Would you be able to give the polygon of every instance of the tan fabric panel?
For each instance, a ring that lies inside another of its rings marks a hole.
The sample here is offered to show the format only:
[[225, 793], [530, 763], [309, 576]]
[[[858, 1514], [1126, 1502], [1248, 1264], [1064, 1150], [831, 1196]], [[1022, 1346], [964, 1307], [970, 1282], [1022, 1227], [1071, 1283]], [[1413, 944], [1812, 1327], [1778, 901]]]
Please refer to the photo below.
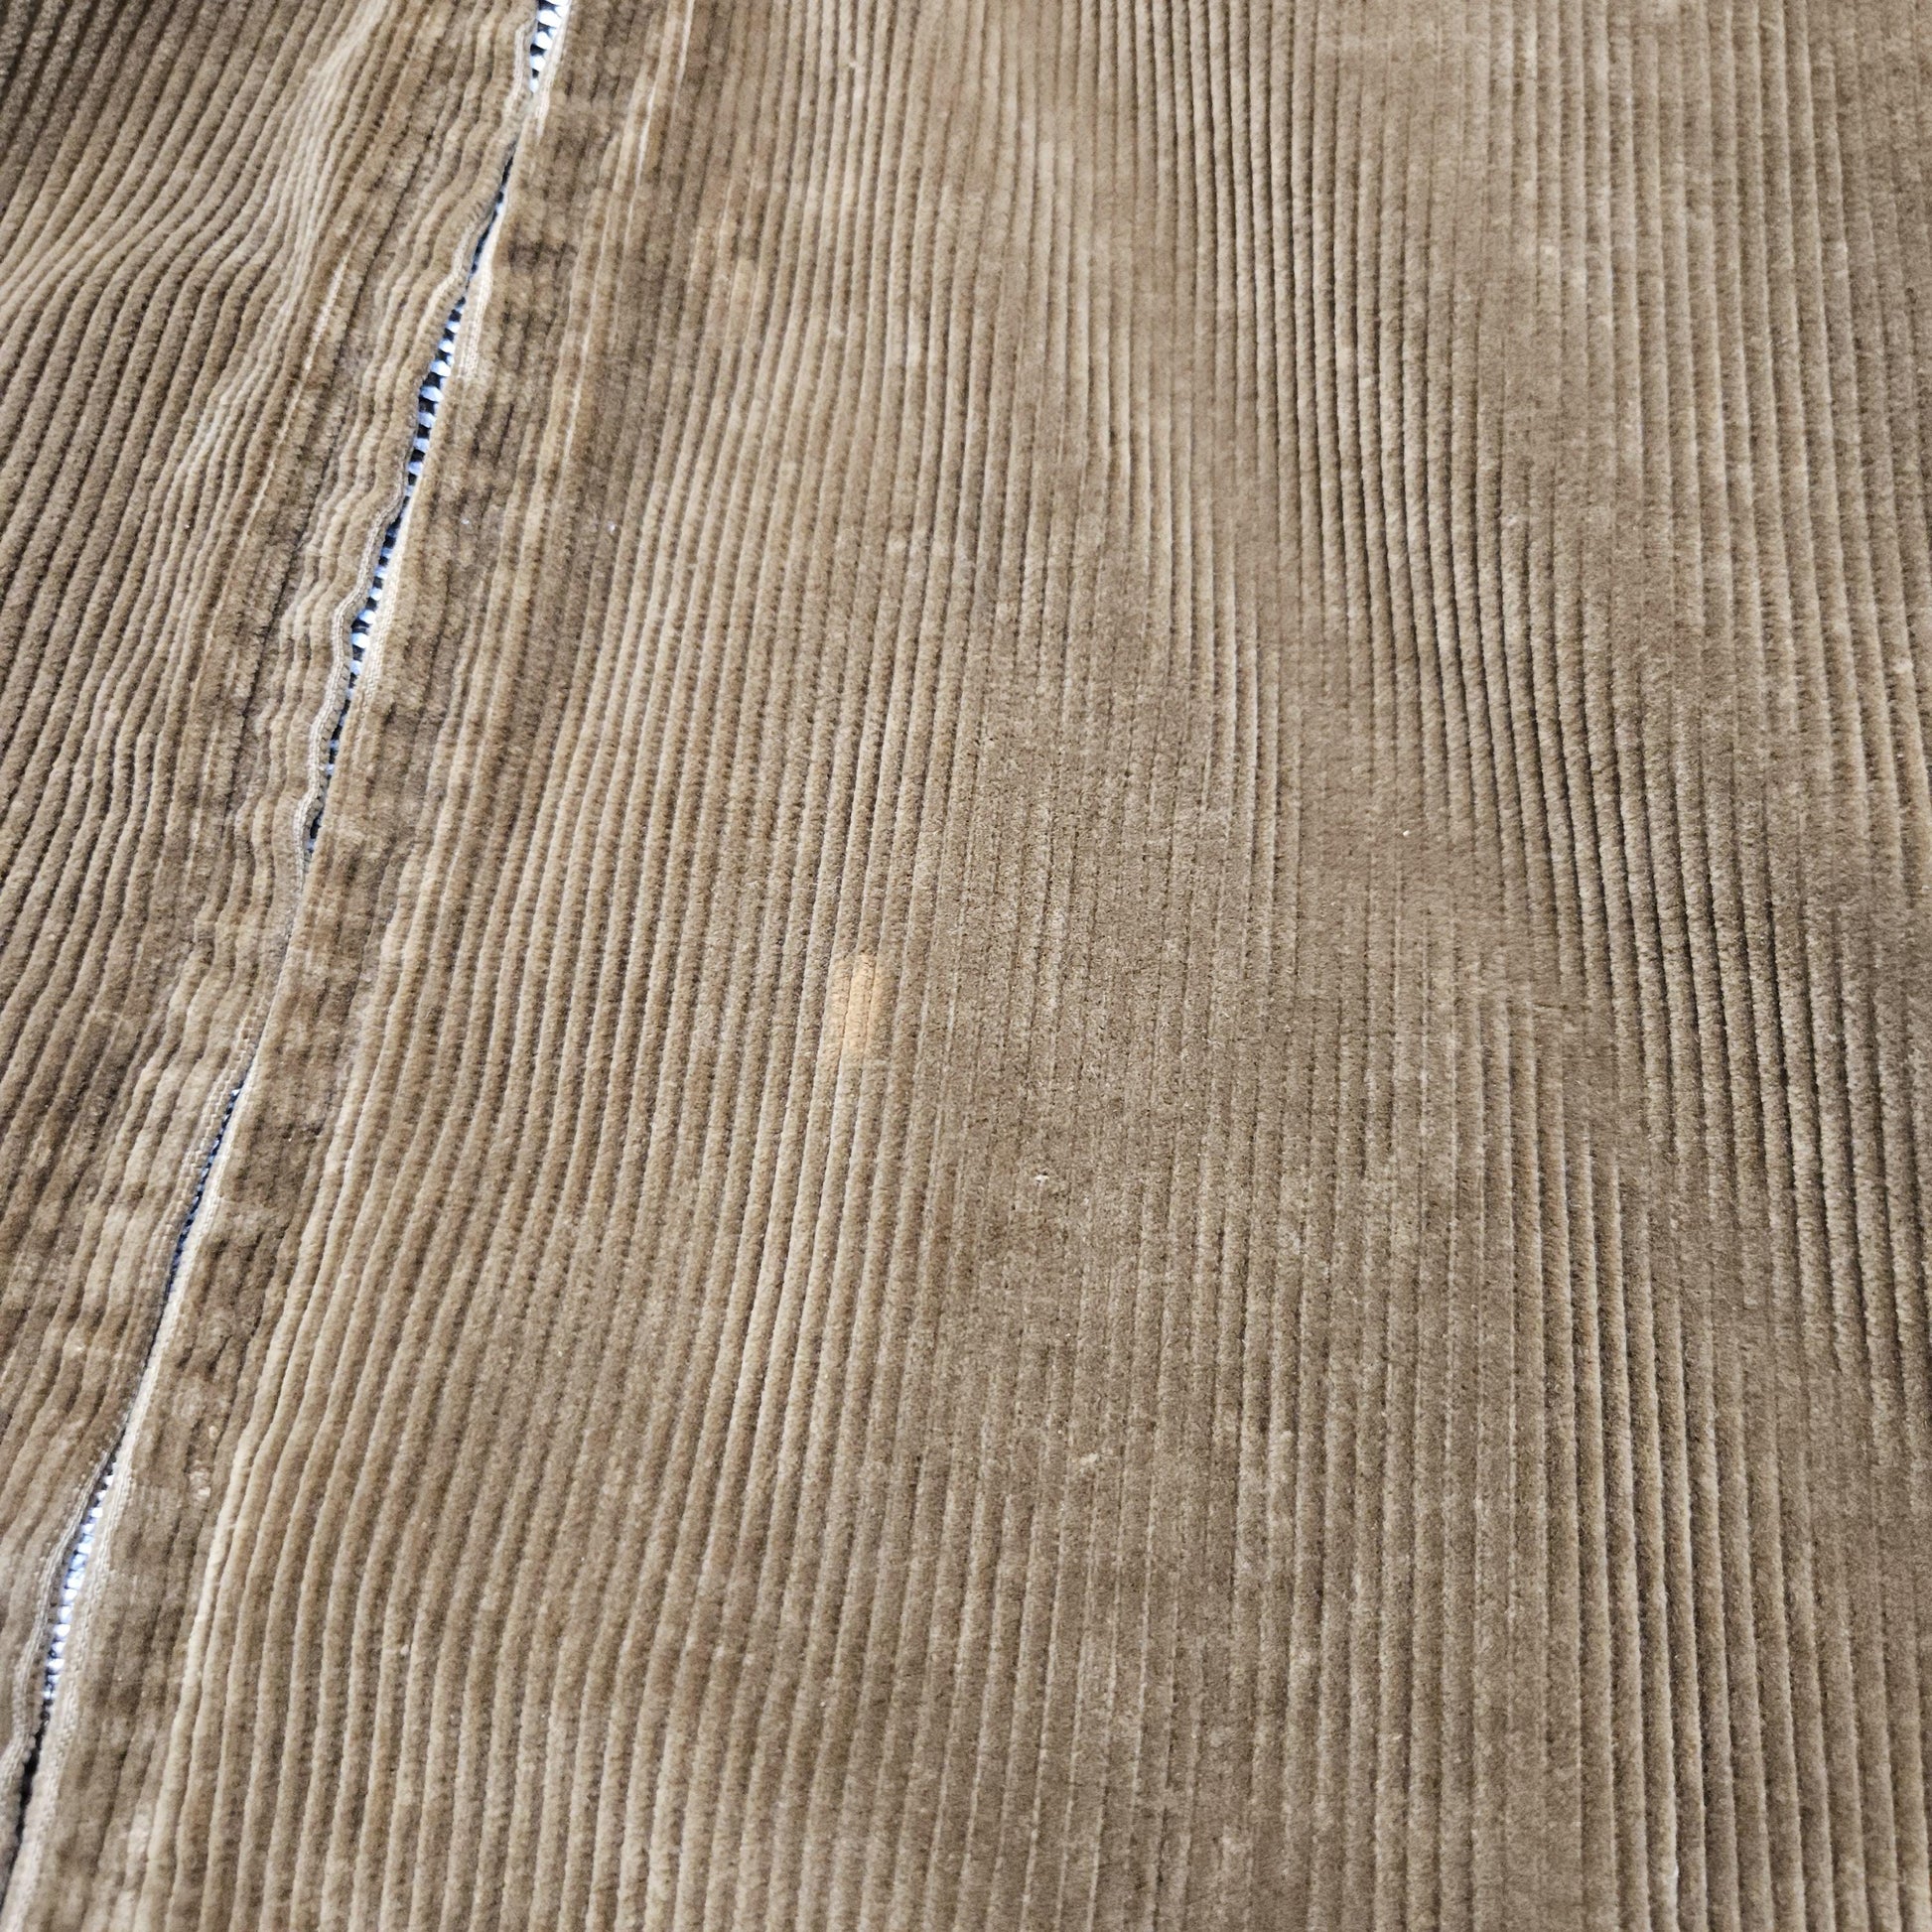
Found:
[[314, 793], [346, 660], [346, 629], [401, 484], [414, 399], [525, 105], [523, 0], [20, 1], [0, 9], [0, 1860], [12, 1854], [22, 1769], [39, 1727], [47, 1631], [66, 1549], [134, 1398], [185, 1215], [223, 1110], [257, 1040], [302, 885], [304, 801]]
[[1910, 5], [946, 0], [577, 0], [523, 144], [264, 1038], [131, 1435], [5, 1912], [8, 1927], [1563, 1927], [1929, 1925], [1928, 866], [1928, 18]]

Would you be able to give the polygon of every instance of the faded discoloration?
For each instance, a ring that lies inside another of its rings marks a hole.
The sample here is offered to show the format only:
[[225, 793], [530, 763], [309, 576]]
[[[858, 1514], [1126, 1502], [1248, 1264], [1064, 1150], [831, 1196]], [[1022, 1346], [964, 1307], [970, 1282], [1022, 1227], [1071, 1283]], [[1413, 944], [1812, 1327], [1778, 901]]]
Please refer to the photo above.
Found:
[[862, 951], [840, 956], [834, 961], [828, 993], [820, 1058], [839, 1071], [856, 1069], [868, 1061], [884, 1044], [884, 1029], [890, 1009], [890, 993], [881, 978], [874, 954]]

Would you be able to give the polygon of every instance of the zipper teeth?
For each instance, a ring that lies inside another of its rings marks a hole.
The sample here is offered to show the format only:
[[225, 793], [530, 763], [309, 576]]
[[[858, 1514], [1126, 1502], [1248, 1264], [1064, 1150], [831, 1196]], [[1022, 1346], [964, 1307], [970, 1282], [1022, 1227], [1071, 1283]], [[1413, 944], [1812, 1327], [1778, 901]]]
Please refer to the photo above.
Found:
[[[414, 428], [400, 504], [384, 531], [365, 597], [350, 626], [348, 674], [342, 704], [331, 734], [315, 805], [304, 834], [305, 853], [314, 853], [350, 706], [403, 523], [419, 481], [435, 420], [442, 402], [470, 287], [504, 206], [512, 147], [489, 213], [468, 264], [464, 289], [446, 318], [431, 366], [417, 393]], [[117, 1439], [107, 1457], [65, 1564], [43, 1674], [41, 1733], [65, 1669], [67, 1649], [106, 1501], [118, 1470], [123, 1439]], [[247, 1076], [231, 1088], [175, 1244], [163, 1290], [162, 1307], [171, 1299], [187, 1243]], [[538, 0], [528, 49], [527, 77], [530, 90], [536, 90], [569, 0]], [[30, 1749], [28, 1780], [38, 1754], [39, 1736]]]
[[44, 1666], [43, 1704], [51, 1704], [65, 1664], [66, 1646], [72, 1627], [73, 1607], [91, 1555], [96, 1532], [116, 1470], [116, 1461], [111, 1457], [93, 1494], [74, 1541], [63, 1579], [53, 1630]]
[[[314, 807], [304, 833], [304, 853], [313, 855], [320, 833], [328, 790], [336, 769], [348, 714], [365, 660], [367, 641], [377, 616], [404, 521], [418, 486], [436, 418], [442, 403], [471, 283], [503, 209], [509, 168], [515, 154], [512, 146], [488, 215], [468, 263], [464, 287], [446, 319], [431, 365], [415, 397], [415, 421], [400, 502], [383, 534], [365, 597], [349, 627], [349, 663], [342, 704], [331, 733]], [[535, 91], [554, 43], [567, 0], [538, 0], [527, 56], [528, 86]]]
[[[122, 1440], [117, 1439], [97, 1481], [65, 1567], [43, 1674], [43, 1706], [51, 1705], [61, 1677], [77, 1602], [108, 1494], [117, 1472]], [[228, 1092], [217, 1127], [201, 1167], [196, 1186], [173, 1249], [163, 1289], [162, 1307], [172, 1298], [188, 1239], [203, 1202], [211, 1172], [224, 1140], [248, 1075], [245, 1069], [241, 1079]]]
[[539, 0], [529, 52], [529, 83], [533, 92], [536, 88], [553, 44], [567, 0]]

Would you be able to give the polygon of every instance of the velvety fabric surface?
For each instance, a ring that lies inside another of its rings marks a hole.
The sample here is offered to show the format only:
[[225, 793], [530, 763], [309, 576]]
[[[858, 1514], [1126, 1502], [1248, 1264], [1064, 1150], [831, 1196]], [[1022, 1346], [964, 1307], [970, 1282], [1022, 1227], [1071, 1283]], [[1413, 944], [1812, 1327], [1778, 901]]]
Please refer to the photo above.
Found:
[[[318, 187], [312, 255], [210, 242], [196, 158], [241, 151], [140, 106], [85, 139], [151, 142], [188, 232], [149, 232], [161, 332], [213, 260], [263, 262], [290, 314], [268, 348], [225, 335], [194, 363], [252, 382], [245, 430], [305, 408], [265, 479], [166, 383], [97, 512], [180, 546], [179, 572], [109, 622], [127, 569], [78, 549], [10, 632], [4, 676], [68, 694], [5, 751], [39, 774], [9, 810], [77, 815], [58, 865], [139, 884], [9, 926], [8, 980], [33, 1014], [117, 1014], [115, 1095], [166, 1088], [172, 1103], [98, 1102], [71, 1016], [8, 1060], [8, 1378], [70, 1377], [7, 1422], [8, 1641], [29, 1661], [58, 1547], [122, 1404], [134, 1403], [0, 1922], [13, 1928], [1931, 1927], [1932, 1405], [1926, 1203], [1932, 1196], [1932, 554], [1924, 490], [1932, 374], [1932, 18], [1906, 0], [576, 0], [522, 131], [310, 865], [298, 838], [340, 608], [378, 524], [422, 350], [514, 124], [518, 25], [502, 9], [364, 5], [337, 95], [240, 147], [266, 205], [301, 207], [335, 145], [393, 211], [380, 247]], [[252, 1045], [252, 1067], [155, 1334], [198, 1138]], [[272, 40], [186, 49], [196, 87], [247, 58], [295, 98], [336, 68]], [[9, 255], [50, 276], [113, 225], [77, 203], [67, 242], [27, 224]], [[69, 447], [33, 497], [13, 444], [9, 514], [38, 530], [89, 458]], [[418, 173], [363, 153], [378, 98], [416, 130]], [[196, 999], [140, 960], [204, 943]], [[133, 25], [84, 84], [134, 89]], [[11, 847], [8, 893], [57, 865]], [[200, 745], [245, 745], [248, 786]], [[12, 1150], [59, 1144], [58, 1183]]]
[[41, 1710], [48, 1634], [65, 1550], [130, 1410], [208, 1145], [252, 1054], [302, 886], [304, 821], [347, 664], [347, 625], [404, 472], [409, 408], [529, 95], [516, 86], [526, 8], [514, 0], [6, 0], [0, 7], [0, 1861], [11, 1856]]

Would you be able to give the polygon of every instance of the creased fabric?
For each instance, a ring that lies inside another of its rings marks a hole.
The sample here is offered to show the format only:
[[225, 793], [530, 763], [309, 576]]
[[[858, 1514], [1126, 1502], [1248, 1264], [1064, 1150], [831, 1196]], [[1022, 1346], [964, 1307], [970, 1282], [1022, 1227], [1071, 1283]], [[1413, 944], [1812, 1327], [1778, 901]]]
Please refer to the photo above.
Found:
[[22, 0], [0, 8], [0, 1860], [12, 1853], [24, 1766], [41, 1724], [47, 1635], [67, 1547], [127, 1416], [160, 1317], [175, 1249], [219, 1121], [251, 1055], [302, 886], [302, 824], [347, 660], [346, 629], [402, 474], [410, 427], [396, 406], [421, 375], [528, 96], [518, 85], [521, 0], [238, 0], [237, 4]]

